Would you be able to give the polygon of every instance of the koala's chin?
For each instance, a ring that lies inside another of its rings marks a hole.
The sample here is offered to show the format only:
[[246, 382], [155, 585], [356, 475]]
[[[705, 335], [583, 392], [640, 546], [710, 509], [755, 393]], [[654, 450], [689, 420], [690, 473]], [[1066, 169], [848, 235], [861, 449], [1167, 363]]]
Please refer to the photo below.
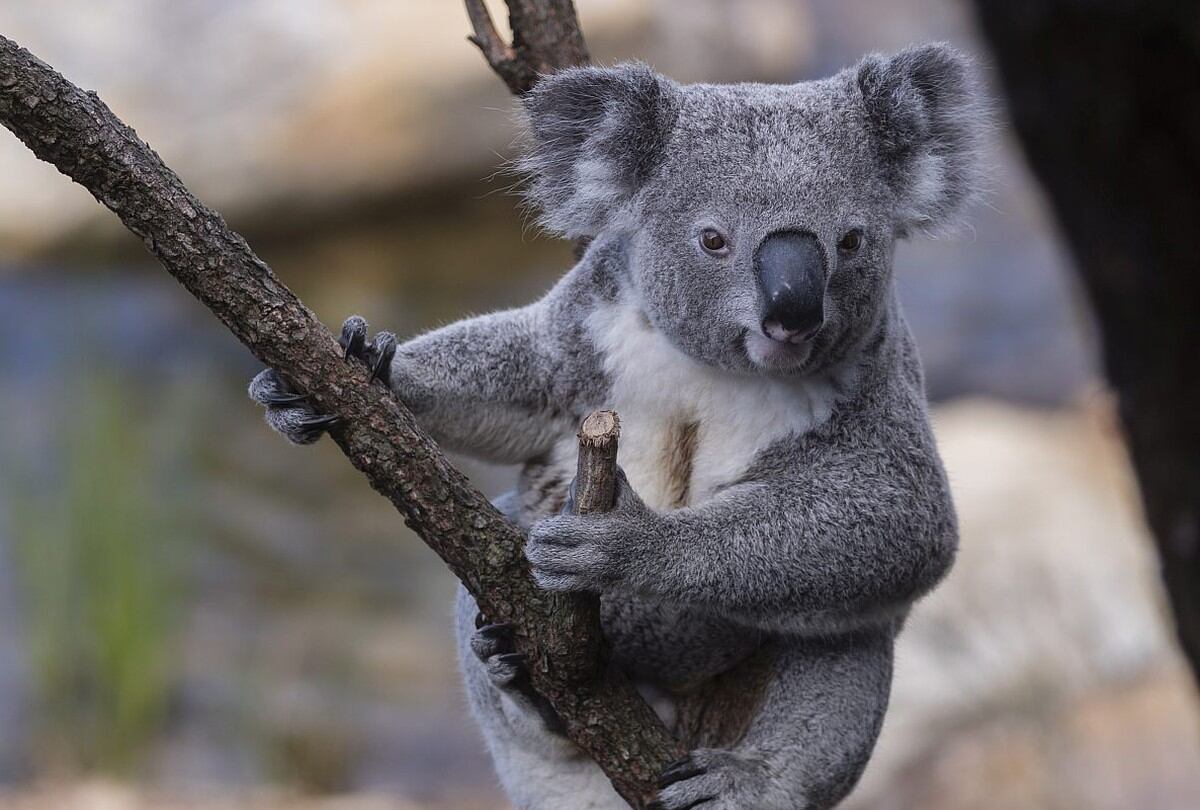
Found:
[[777, 341], [749, 330], [745, 338], [745, 351], [750, 362], [756, 369], [769, 374], [784, 374], [791, 375], [803, 373], [813, 355], [813, 343], [794, 344]]

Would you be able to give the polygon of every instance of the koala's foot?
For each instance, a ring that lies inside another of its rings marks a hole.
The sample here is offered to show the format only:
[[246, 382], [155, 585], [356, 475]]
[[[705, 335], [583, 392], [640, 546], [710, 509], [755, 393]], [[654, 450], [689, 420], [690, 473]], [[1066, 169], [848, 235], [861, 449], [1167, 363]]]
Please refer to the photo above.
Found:
[[251, 381], [248, 393], [251, 398], [266, 407], [266, 421], [273, 429], [282, 434], [294, 444], [304, 445], [313, 443], [327, 430], [338, 423], [338, 417], [318, 413], [305, 396], [292, 390], [274, 369], [265, 369]]
[[[338, 416], [320, 414], [304, 395], [294, 391], [274, 369], [265, 369], [250, 382], [249, 396], [267, 408], [266, 420], [271, 427], [295, 444], [304, 445], [313, 443], [326, 431], [338, 423]], [[389, 381], [390, 366], [396, 350], [397, 338], [390, 332], [379, 332], [371, 341], [367, 341], [368, 326], [365, 320], [359, 316], [352, 316], [343, 323], [339, 343], [345, 350], [346, 360], [353, 358], [365, 363], [371, 371], [371, 380], [381, 379], [386, 385]]]
[[471, 650], [484, 665], [488, 678], [496, 688], [510, 697], [518, 704], [541, 717], [547, 729], [557, 734], [563, 734], [563, 725], [561, 719], [545, 699], [532, 688], [527, 667], [526, 657], [515, 649], [512, 624], [489, 623], [480, 612], [475, 619], [476, 631], [470, 641]]
[[[740, 756], [730, 751], [711, 749], [698, 749], [666, 769], [658, 781], [659, 793], [655, 801], [648, 806], [648, 810], [686, 810], [693, 807], [708, 810], [733, 810], [804, 807], [805, 801], [796, 801], [791, 797], [775, 797], [771, 795], [767, 769], [763, 762]], [[783, 799], [784, 803], [780, 805], [776, 799]]]

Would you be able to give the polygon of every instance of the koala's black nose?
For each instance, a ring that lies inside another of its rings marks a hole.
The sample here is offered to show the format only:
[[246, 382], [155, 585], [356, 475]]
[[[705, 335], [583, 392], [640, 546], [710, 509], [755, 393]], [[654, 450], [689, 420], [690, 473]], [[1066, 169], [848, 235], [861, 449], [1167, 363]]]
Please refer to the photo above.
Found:
[[764, 334], [777, 341], [798, 343], [811, 338], [823, 324], [823, 303], [826, 279], [826, 263], [824, 253], [814, 234], [797, 231], [781, 231], [769, 235], [757, 249], [755, 263], [764, 297], [762, 328]]

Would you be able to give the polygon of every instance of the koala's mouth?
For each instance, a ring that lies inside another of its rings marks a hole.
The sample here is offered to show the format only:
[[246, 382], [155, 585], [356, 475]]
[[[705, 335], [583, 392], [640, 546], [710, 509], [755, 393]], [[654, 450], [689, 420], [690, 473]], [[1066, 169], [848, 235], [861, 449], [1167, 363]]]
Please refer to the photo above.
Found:
[[754, 366], [767, 371], [797, 371], [809, 360], [814, 345], [809, 341], [798, 344], [777, 341], [748, 329], [744, 339], [744, 346], [747, 357]]

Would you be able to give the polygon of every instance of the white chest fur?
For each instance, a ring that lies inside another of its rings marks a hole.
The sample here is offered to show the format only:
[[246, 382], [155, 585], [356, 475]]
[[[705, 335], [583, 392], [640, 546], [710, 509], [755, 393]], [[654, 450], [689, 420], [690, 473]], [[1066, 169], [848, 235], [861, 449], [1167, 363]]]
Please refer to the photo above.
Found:
[[[607, 401], [597, 405], [618, 411], [622, 425], [619, 460], [636, 492], [653, 508], [663, 510], [700, 503], [743, 474], [760, 452], [784, 436], [811, 431], [830, 417], [837, 390], [831, 379], [783, 380], [732, 374], [703, 365], [685, 355], [654, 329], [634, 305], [621, 302], [595, 312], [587, 323], [604, 357], [603, 362], [613, 384]], [[560, 448], [565, 466], [573, 466], [574, 437]]]

